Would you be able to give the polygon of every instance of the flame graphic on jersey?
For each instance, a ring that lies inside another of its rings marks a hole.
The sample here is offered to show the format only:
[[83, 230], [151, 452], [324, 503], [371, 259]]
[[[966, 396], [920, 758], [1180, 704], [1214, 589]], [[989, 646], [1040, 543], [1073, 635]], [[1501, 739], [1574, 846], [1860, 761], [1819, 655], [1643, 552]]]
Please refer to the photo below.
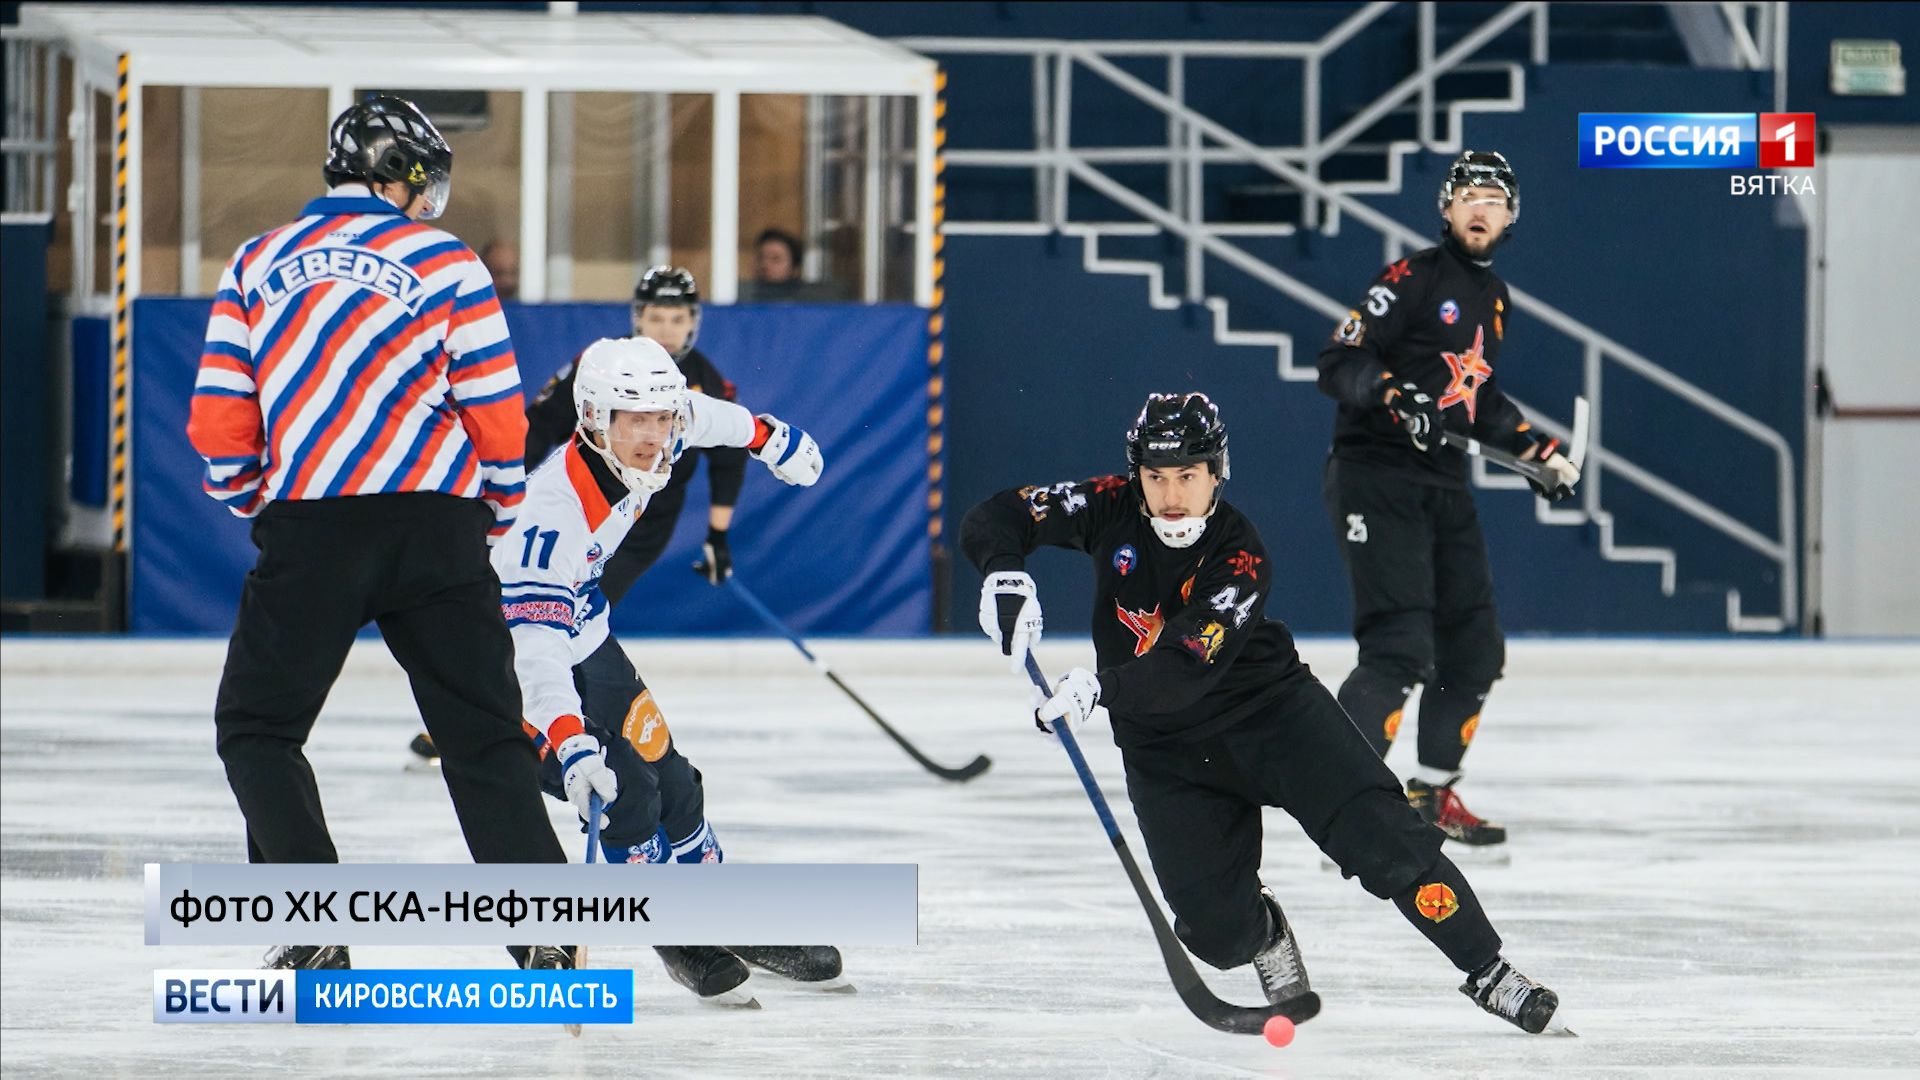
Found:
[[1442, 356], [1452, 372], [1452, 378], [1447, 389], [1438, 402], [1442, 410], [1462, 401], [1466, 403], [1469, 423], [1475, 420], [1478, 390], [1493, 374], [1483, 355], [1484, 327], [1477, 326], [1474, 342], [1470, 349], [1462, 353], [1442, 352]]
[[1163, 628], [1164, 622], [1158, 604], [1150, 611], [1129, 611], [1116, 602], [1116, 617], [1121, 624], [1132, 631], [1137, 636], [1136, 657], [1146, 654], [1155, 644]]

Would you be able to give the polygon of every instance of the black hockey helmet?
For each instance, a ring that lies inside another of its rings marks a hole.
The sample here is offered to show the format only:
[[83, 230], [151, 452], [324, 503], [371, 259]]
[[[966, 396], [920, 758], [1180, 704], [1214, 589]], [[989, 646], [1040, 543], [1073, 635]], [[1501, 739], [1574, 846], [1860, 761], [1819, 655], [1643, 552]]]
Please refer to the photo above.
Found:
[[661, 265], [649, 268], [642, 276], [634, 291], [635, 305], [660, 304], [698, 306], [700, 298], [696, 282], [692, 274], [686, 268]]
[[649, 305], [681, 306], [688, 309], [693, 319], [693, 326], [682, 346], [671, 354], [677, 364], [690, 353], [698, 335], [700, 318], [700, 296], [695, 278], [687, 268], [658, 265], [645, 271], [635, 287], [632, 314], [635, 335], [639, 335], [639, 321], [642, 311]]
[[1183, 394], [1151, 394], [1126, 437], [1130, 478], [1137, 479], [1142, 469], [1176, 467], [1205, 462], [1222, 481], [1229, 477], [1228, 436], [1217, 407], [1204, 393], [1190, 392]]
[[350, 107], [337, 117], [330, 128], [330, 153], [323, 170], [329, 186], [356, 180], [372, 183], [403, 182], [414, 195], [424, 194], [427, 202], [421, 218], [437, 218], [445, 211], [450, 195], [453, 151], [425, 114], [411, 102], [389, 95], [375, 95]]
[[1477, 152], [1466, 149], [1451, 165], [1441, 185], [1438, 197], [1438, 209], [1443, 216], [1458, 190], [1473, 187], [1496, 187], [1504, 192], [1512, 221], [1517, 221], [1520, 209], [1520, 197], [1516, 175], [1504, 156], [1496, 152]]

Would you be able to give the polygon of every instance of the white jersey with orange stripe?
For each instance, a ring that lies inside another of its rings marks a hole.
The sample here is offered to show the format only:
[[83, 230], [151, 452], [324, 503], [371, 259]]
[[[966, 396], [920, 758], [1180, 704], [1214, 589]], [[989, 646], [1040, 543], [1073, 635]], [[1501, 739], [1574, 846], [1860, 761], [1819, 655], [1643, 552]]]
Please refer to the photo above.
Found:
[[[651, 496], [618, 488], [609, 496], [605, 465], [590, 462], [575, 439], [550, 457], [531, 474], [511, 533], [493, 546], [492, 561], [502, 587], [502, 607], [515, 644], [515, 668], [522, 690], [524, 719], [543, 734], [558, 717], [580, 715], [581, 707], [571, 671], [608, 638], [609, 605], [598, 584], [607, 560], [618, 548]], [[692, 392], [688, 429], [671, 451], [676, 459], [687, 447], [748, 446], [757, 432], [754, 416], [742, 406]]]

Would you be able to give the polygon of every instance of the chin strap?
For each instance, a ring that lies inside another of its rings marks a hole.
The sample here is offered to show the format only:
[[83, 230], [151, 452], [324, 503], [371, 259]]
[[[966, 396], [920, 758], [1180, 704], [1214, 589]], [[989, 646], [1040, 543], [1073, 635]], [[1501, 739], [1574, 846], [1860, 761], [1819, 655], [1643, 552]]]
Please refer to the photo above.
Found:
[[663, 448], [653, 470], [640, 470], [626, 466], [608, 449], [600, 445], [589, 435], [581, 440], [600, 456], [617, 478], [632, 492], [650, 497], [663, 489], [671, 479], [672, 472], [670, 455], [667, 449]]

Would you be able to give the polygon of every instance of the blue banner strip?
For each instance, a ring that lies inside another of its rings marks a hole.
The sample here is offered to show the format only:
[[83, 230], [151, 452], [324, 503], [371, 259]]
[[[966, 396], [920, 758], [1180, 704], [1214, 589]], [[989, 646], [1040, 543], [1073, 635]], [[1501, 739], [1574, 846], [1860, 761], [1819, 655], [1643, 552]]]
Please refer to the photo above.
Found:
[[631, 969], [579, 970], [369, 969], [297, 971], [297, 1024], [631, 1024], [633, 1020], [633, 973]]
[[1754, 168], [1757, 160], [1757, 117], [1750, 113], [1580, 113], [1579, 118], [1579, 163], [1581, 168]]

